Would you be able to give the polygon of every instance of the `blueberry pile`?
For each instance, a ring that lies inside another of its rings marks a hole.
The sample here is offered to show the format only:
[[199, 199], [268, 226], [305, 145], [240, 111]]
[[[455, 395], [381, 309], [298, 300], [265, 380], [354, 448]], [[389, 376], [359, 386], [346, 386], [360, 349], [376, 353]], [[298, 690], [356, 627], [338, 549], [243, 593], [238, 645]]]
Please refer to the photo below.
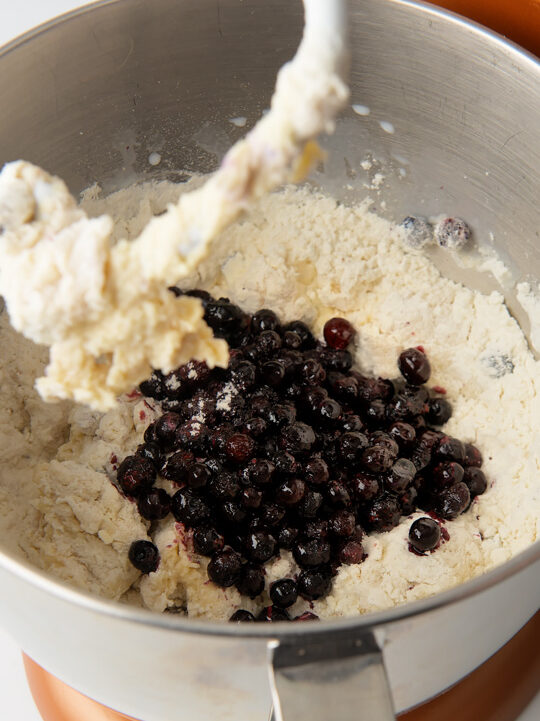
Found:
[[[353, 368], [353, 358], [347, 347], [355, 340], [355, 328], [344, 318], [331, 318], [324, 326], [324, 342], [319, 342], [301, 320], [282, 324], [274, 312], [265, 308], [249, 316], [226, 298], [215, 299], [202, 290], [186, 292], [202, 300], [206, 320], [216, 336], [226, 339], [231, 349], [228, 368], [210, 370], [204, 362], [192, 361], [165, 376], [157, 370], [139, 388], [144, 395], [161, 403], [163, 414], [145, 430], [144, 443], [118, 466], [117, 481], [123, 492], [136, 501], [141, 516], [154, 522], [170, 514], [192, 532], [194, 551], [210, 558], [207, 577], [221, 587], [235, 586], [240, 593], [254, 599], [265, 589], [264, 565], [284, 549], [291, 551], [300, 570], [297, 577], [277, 580], [268, 590], [272, 605], [262, 610], [258, 620], [274, 621], [290, 619], [287, 609], [300, 597], [311, 602], [328, 594], [340, 564], [360, 564], [366, 556], [362, 542], [365, 533], [388, 531], [418, 508], [431, 514], [412, 523], [409, 535], [410, 551], [422, 555], [435, 549], [440, 542], [439, 519], [452, 520], [468, 508], [472, 498], [487, 489], [480, 450], [439, 430], [453, 412], [444, 395], [424, 387], [430, 376], [430, 363], [421, 347], [404, 350], [397, 361], [402, 377], [391, 380], [366, 376]], [[129, 552], [130, 561], [145, 574], [155, 570], [160, 562], [157, 548], [149, 541], [135, 541]], [[173, 496], [153, 485], [158, 474], [179, 487]], [[248, 611], [238, 610], [230, 620], [256, 620]], [[315, 616], [309, 612], [294, 620], [308, 620]]]

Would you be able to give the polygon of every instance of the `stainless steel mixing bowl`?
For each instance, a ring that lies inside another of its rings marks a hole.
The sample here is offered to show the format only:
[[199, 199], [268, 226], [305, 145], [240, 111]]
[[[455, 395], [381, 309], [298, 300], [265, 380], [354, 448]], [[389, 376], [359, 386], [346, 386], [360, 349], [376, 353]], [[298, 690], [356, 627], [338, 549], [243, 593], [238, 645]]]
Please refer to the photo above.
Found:
[[[8, 554], [0, 554], [0, 605], [3, 621], [27, 653], [48, 670], [96, 700], [145, 721], [266, 720], [273, 698], [278, 714], [288, 721], [386, 719], [436, 694], [468, 673], [508, 640], [539, 607], [540, 546], [539, 542], [498, 569], [431, 599], [363, 617], [310, 624], [235, 626], [210, 624], [126, 607], [76, 592]], [[301, 3], [291, 0], [111, 0], [77, 11], [15, 41], [0, 53], [0, 162], [24, 157], [65, 178], [75, 193], [99, 179], [107, 191], [135, 180], [157, 177], [183, 178], [177, 169], [211, 171], [225, 148], [243, 132], [228, 121], [245, 115], [249, 127], [268, 104], [278, 67], [293, 54], [303, 28]], [[374, 170], [384, 169], [382, 195], [376, 197], [378, 210], [397, 219], [410, 212], [459, 214], [470, 221], [480, 242], [493, 243], [521, 279], [540, 279], [539, 205], [540, 131], [540, 65], [531, 56], [474, 25], [429, 6], [403, 0], [351, 0], [352, 103], [370, 107], [369, 116], [345, 111], [334, 137], [326, 142], [332, 153], [326, 166], [313, 180], [345, 200], [362, 197], [367, 176], [359, 165], [369, 151]], [[148, 163], [150, 152], [161, 153], [158, 167]], [[509, 292], [508, 304], [519, 313]]]

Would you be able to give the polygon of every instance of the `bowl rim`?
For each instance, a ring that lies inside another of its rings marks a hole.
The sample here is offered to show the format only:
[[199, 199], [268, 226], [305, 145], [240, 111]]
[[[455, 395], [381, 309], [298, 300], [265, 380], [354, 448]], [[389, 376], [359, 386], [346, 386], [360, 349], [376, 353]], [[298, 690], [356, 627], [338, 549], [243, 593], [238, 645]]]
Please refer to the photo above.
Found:
[[[284, 640], [306, 635], [315, 636], [340, 631], [368, 632], [377, 627], [388, 625], [454, 604], [481, 593], [506, 580], [540, 560], [540, 539], [507, 561], [463, 583], [431, 596], [384, 610], [355, 616], [321, 619], [318, 623], [297, 625], [286, 622], [274, 624], [231, 624], [221, 621], [193, 619], [173, 614], [159, 613], [95, 596], [89, 592], [77, 589], [66, 582], [53, 577], [8, 551], [0, 549], [0, 568], [14, 575], [24, 582], [64, 602], [74, 604], [90, 612], [164, 630], [236, 639], [246, 638], [263, 640], [279, 638]], [[514, 42], [476, 22], [451, 11], [420, 0], [384, 0], [389, 4], [403, 7], [473, 33], [486, 40], [503, 52], [530, 66], [530, 71], [540, 73], [540, 59]], [[88, 13], [95, 14], [108, 5], [129, 4], [133, 0], [98, 0], [57, 16], [18, 36], [0, 48], [0, 58], [56, 27]]]
[[[64, 602], [74, 604], [96, 614], [117, 618], [134, 624], [148, 626], [164, 630], [220, 637], [263, 639], [276, 638], [289, 639], [307, 634], [305, 623], [300, 631], [297, 624], [286, 622], [270, 624], [230, 624], [225, 621], [217, 621], [206, 619], [194, 619], [175, 614], [161, 613], [98, 597], [87, 591], [77, 589], [63, 580], [55, 579], [44, 571], [32, 566], [29, 562], [5, 551], [0, 550], [0, 568], [15, 575], [22, 581]], [[368, 632], [377, 627], [386, 626], [463, 601], [490, 589], [540, 561], [540, 539], [507, 561], [463, 583], [431, 596], [383, 610], [354, 616], [320, 619], [317, 623], [307, 624], [310, 636], [336, 632]]]

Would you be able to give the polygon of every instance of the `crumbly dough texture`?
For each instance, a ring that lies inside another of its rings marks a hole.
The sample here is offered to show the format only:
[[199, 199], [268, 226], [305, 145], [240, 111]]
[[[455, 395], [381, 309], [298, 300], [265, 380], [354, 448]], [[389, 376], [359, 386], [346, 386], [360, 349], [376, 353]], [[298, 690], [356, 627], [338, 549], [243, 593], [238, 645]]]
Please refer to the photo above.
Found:
[[[433, 594], [463, 582], [510, 558], [537, 540], [540, 515], [540, 364], [530, 355], [525, 338], [498, 293], [480, 294], [442, 277], [422, 252], [404, 246], [398, 229], [362, 207], [349, 208], [306, 190], [288, 189], [264, 199], [254, 213], [221, 234], [214, 251], [184, 283], [230, 297], [248, 311], [270, 306], [285, 319], [302, 318], [320, 334], [324, 322], [335, 314], [349, 318], [358, 330], [356, 362], [364, 372], [396, 377], [398, 351], [412, 345], [424, 345], [432, 366], [431, 385], [443, 385], [455, 410], [446, 431], [481, 448], [489, 487], [463, 516], [445, 524], [450, 539], [423, 558], [408, 551], [407, 533], [415, 514], [388, 533], [376, 533], [365, 538], [367, 558], [362, 564], [341, 567], [329, 595], [312, 606], [321, 617], [349, 615], [384, 609]], [[123, 497], [113, 485], [115, 465], [141, 441], [144, 429], [159, 411], [158, 405], [133, 393], [104, 415], [85, 408], [42, 403], [32, 388], [32, 378], [44, 362], [44, 353], [10, 330], [4, 313], [0, 337], [7, 354], [2, 358], [0, 428], [2, 434], [0, 502], [1, 542], [52, 574], [90, 592], [161, 611], [168, 610], [224, 621], [239, 607], [257, 612], [269, 598], [245, 599], [234, 589], [219, 589], [206, 576], [207, 559], [194, 553], [190, 533], [169, 517], [151, 527], [138, 516], [134, 503]], [[158, 212], [179, 193], [177, 187], [160, 184], [147, 188], [135, 187], [105, 199], [94, 198], [85, 204], [90, 216], [110, 213], [118, 218], [112, 232], [121, 237], [136, 234], [151, 214]], [[142, 577], [126, 560], [131, 541], [151, 537], [161, 552], [158, 571]], [[266, 566], [267, 582], [298, 572], [290, 554], [286, 552]], [[291, 610], [294, 615], [308, 608], [301, 600]], [[172, 492], [171, 483], [162, 479], [161, 484]]]

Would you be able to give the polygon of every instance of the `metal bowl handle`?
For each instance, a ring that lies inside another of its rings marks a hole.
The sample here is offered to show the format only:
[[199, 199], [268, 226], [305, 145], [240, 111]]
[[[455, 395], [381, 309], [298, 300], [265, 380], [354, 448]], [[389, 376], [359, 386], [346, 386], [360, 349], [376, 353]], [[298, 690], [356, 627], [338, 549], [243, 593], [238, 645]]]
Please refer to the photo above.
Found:
[[269, 644], [269, 677], [274, 708], [271, 720], [276, 721], [395, 721], [392, 698], [384, 664], [381, 645], [373, 633], [369, 632], [359, 636], [339, 635], [330, 640], [315, 636], [307, 639], [297, 638], [294, 643], [274, 641]]

